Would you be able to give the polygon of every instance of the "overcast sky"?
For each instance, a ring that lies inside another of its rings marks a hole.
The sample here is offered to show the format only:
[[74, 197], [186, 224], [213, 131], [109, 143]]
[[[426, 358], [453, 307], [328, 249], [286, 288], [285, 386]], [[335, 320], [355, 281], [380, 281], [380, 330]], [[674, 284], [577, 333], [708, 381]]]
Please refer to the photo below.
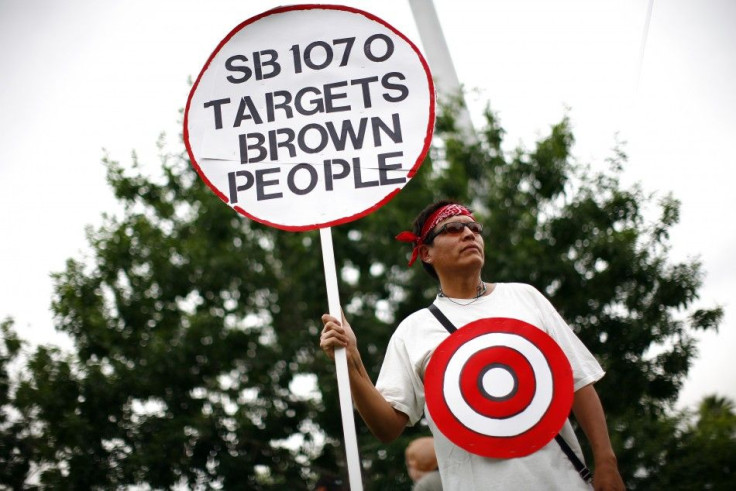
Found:
[[[705, 394], [718, 393], [736, 399], [736, 311], [732, 300], [736, 291], [736, 230], [729, 212], [734, 208], [736, 106], [736, 2], [729, 0], [655, 0], [644, 51], [642, 43], [649, 0], [434, 0], [459, 79], [470, 92], [471, 113], [476, 123], [487, 100], [499, 114], [509, 145], [529, 147], [566, 113], [571, 118], [576, 136], [575, 158], [602, 168], [616, 141], [624, 141], [629, 159], [624, 178], [626, 184], [641, 182], [644, 190], [662, 196], [669, 192], [682, 201], [682, 219], [671, 235], [673, 261], [699, 257], [706, 272], [698, 306], [724, 306], [726, 314], [719, 333], [700, 335], [700, 354], [682, 391], [680, 405], [692, 405]], [[128, 167], [135, 149], [146, 171], [157, 172], [156, 142], [159, 134], [166, 131], [169, 149], [179, 150], [180, 112], [186, 102], [190, 84], [221, 39], [248, 17], [288, 2], [278, 1], [210, 0], [105, 1], [85, 0], [1, 0], [0, 5], [0, 205], [0, 319], [12, 315], [21, 334], [35, 342], [66, 342], [54, 332], [49, 307], [52, 294], [51, 272], [63, 270], [66, 259], [80, 257], [86, 247], [85, 225], [99, 225], [101, 214], [116, 208], [100, 162], [105, 152]], [[407, 0], [342, 1], [377, 15], [421, 45]]]

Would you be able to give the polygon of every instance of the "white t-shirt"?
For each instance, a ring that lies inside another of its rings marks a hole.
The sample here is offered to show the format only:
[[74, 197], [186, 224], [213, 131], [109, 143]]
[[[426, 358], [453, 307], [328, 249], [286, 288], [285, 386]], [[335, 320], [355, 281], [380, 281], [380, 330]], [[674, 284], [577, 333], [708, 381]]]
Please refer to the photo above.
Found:
[[[422, 309], [412, 314], [400, 323], [390, 340], [376, 386], [392, 406], [409, 417], [408, 425], [414, 425], [425, 413], [435, 440], [435, 446], [444, 488], [451, 490], [489, 490], [494, 489], [555, 490], [592, 489], [582, 479], [554, 440], [533, 454], [524, 457], [508, 459], [492, 459], [470, 453], [452, 443], [439, 431], [426, 410], [423, 380], [427, 365], [434, 350], [449, 334], [428, 309]], [[460, 328], [473, 321], [484, 318], [503, 317], [519, 319], [542, 329], [556, 341], [566, 355], [572, 368], [575, 391], [598, 380], [604, 375], [602, 368], [546, 298], [532, 286], [518, 283], [497, 283], [492, 293], [464, 306], [458, 305], [443, 297], [436, 298], [434, 303], [456, 327]], [[570, 424], [567, 420], [560, 433], [582, 461], [582, 451]]]

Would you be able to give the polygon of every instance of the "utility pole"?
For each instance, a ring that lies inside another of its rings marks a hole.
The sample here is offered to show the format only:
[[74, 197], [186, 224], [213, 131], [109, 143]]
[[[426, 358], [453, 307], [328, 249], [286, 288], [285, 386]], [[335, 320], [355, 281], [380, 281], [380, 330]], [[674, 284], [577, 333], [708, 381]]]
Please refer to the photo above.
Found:
[[409, 0], [412, 12], [419, 34], [434, 80], [438, 98], [440, 103], [455, 99], [460, 102], [456, 120], [458, 129], [470, 141], [475, 141], [475, 133], [459, 80], [449, 52], [435, 8], [432, 0]]

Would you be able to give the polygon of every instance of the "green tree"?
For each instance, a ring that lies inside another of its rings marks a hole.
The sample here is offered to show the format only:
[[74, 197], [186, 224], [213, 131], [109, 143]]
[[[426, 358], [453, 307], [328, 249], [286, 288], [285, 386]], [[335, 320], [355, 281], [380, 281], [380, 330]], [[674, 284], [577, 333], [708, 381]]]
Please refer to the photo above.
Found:
[[[316, 316], [315, 306], [321, 301], [320, 259], [310, 244], [313, 236], [277, 233], [238, 217], [201, 185], [183, 155], [164, 156], [164, 178], [157, 184], [139, 175], [127, 176], [116, 162], [106, 161], [111, 186], [125, 208], [120, 217], [106, 216], [104, 226], [88, 233], [94, 256], [87, 261], [69, 260], [65, 271], [56, 275], [56, 294], [53, 304], [57, 328], [71, 336], [77, 350], [72, 356], [42, 347], [30, 359], [29, 370], [17, 389], [18, 405], [43, 427], [40, 481], [50, 487], [81, 489], [143, 483], [159, 489], [176, 485], [253, 489], [303, 486], [308, 479], [318, 411], [324, 410], [320, 401], [294, 395], [289, 386], [301, 373], [311, 373]], [[282, 443], [299, 433], [304, 443], [294, 452]]]
[[[334, 368], [318, 350], [319, 316], [327, 309], [318, 234], [276, 231], [237, 216], [200, 182], [183, 153], [162, 155], [163, 179], [143, 177], [134, 162], [131, 172], [107, 159], [108, 181], [122, 205], [121, 214], [106, 216], [102, 227], [88, 232], [92, 257], [69, 260], [65, 270], [56, 275], [55, 326], [74, 340], [74, 354], [42, 346], [32, 354], [12, 396], [18, 417], [37, 436], [27, 457], [42, 485], [55, 488], [103, 488], [144, 483], [159, 489], [181, 484], [189, 487], [239, 489], [304, 489], [322, 473], [345, 474]], [[407, 269], [408, 250], [392, 237], [409, 226], [415, 214], [432, 200], [448, 197], [471, 203], [487, 228], [486, 280], [529, 282], [547, 294], [608, 371], [599, 387], [624, 477], [632, 488], [662, 460], [648, 445], [678, 393], [695, 351], [692, 330], [716, 328], [721, 316], [720, 309], [694, 309], [702, 274], [697, 260], [674, 264], [668, 260], [668, 231], [678, 220], [679, 203], [670, 196], [658, 202], [638, 188], [624, 189], [618, 179], [626, 156], [616, 153], [607, 172], [595, 172], [572, 163], [573, 134], [565, 118], [530, 150], [503, 150], [504, 133], [491, 110], [475, 143], [465, 145], [454, 130], [450, 111], [438, 118], [437, 146], [417, 175], [393, 201], [368, 217], [333, 229], [341, 299], [357, 333], [367, 369], [375, 379], [394, 324], [410, 313], [429, 304], [437, 288], [419, 267]], [[382, 445], [357, 422], [366, 489], [409, 489], [402, 453], [408, 440], [427, 429], [420, 424], [389, 445]], [[304, 396], [293, 390], [305, 380], [316, 380], [316, 393]], [[658, 219], [645, 221], [646, 209], [659, 210]]]
[[736, 485], [736, 464], [733, 459], [736, 454], [736, 415], [733, 401], [717, 396], [708, 396], [702, 400], [697, 412], [694, 416], [685, 411], [667, 419], [665, 423], [672, 430], [660, 441], [659, 452], [659, 467], [650, 471], [642, 480], [642, 487], [650, 489], [687, 490], [698, 489], [721, 490], [732, 490]]
[[0, 322], [0, 334], [2, 338], [0, 344], [0, 484], [4, 484], [13, 489], [22, 489], [29, 471], [32, 460], [30, 456], [34, 446], [32, 437], [22, 421], [18, 416], [14, 398], [13, 377], [11, 373], [13, 366], [18, 364], [22, 346], [22, 342], [14, 331], [12, 321], [7, 319]]

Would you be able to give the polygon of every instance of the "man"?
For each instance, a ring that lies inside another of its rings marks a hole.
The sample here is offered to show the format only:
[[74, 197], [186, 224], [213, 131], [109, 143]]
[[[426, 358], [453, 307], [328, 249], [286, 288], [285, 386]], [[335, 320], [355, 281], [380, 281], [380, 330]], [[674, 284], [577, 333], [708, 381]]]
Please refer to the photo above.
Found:
[[442, 486], [438, 468], [438, 464], [434, 448], [433, 437], [420, 437], [411, 441], [405, 451], [405, 455], [407, 471], [414, 484], [411, 491], [442, 491]]
[[[526, 457], [507, 459], [491, 459], [470, 453], [455, 445], [436, 427], [429, 413], [424, 411], [424, 372], [434, 350], [449, 334], [427, 309], [421, 309], [402, 321], [391, 338], [377, 383], [372, 384], [357, 349], [355, 335], [343, 315], [342, 322], [326, 314], [322, 318], [324, 325], [320, 341], [321, 348], [334, 359], [334, 347], [346, 347], [349, 377], [354, 404], [369, 428], [381, 441], [388, 442], [398, 437], [405, 426], [415, 424], [425, 412], [434, 437], [442, 482], [445, 489], [479, 490], [492, 489], [590, 489], [555, 440]], [[466, 207], [450, 201], [440, 201], [424, 209], [415, 220], [413, 232], [403, 232], [396, 238], [414, 244], [410, 266], [418, 257], [429, 274], [439, 280], [440, 291], [433, 304], [458, 328], [480, 318], [501, 317], [516, 318], [542, 329], [556, 341], [567, 356], [573, 370], [574, 388], [573, 412], [591, 444], [595, 463], [593, 485], [596, 490], [619, 490], [624, 488], [610, 442], [602, 406], [592, 384], [604, 375], [601, 367], [547, 300], [530, 285], [511, 283], [487, 283], [480, 277], [484, 261], [484, 244], [480, 226]], [[582, 453], [568, 420], [560, 433], [579, 457]]]

